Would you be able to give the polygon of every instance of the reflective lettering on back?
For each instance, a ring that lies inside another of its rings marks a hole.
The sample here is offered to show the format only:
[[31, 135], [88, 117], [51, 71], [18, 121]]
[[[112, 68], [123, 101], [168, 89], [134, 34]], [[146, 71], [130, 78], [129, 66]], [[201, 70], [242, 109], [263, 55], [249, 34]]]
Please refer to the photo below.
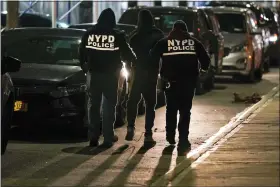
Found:
[[119, 48], [115, 46], [115, 36], [111, 35], [97, 35], [93, 34], [88, 36], [86, 48], [98, 50], [112, 51], [119, 50]]
[[195, 49], [195, 41], [192, 39], [176, 40], [178, 39], [168, 39], [168, 50], [167, 50], [168, 52], [163, 54], [164, 56], [171, 55], [176, 55], [189, 54], [193, 55], [196, 54]]

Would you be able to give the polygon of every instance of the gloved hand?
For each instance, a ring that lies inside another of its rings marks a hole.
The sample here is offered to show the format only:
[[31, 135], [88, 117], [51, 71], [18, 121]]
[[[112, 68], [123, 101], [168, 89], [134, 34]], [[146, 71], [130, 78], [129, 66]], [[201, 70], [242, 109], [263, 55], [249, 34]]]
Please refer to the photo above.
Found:
[[85, 63], [81, 65], [81, 68], [84, 73], [87, 73], [89, 70], [88, 65], [85, 61]]
[[200, 76], [203, 77], [207, 76], [208, 71], [206, 70], [200, 69]]

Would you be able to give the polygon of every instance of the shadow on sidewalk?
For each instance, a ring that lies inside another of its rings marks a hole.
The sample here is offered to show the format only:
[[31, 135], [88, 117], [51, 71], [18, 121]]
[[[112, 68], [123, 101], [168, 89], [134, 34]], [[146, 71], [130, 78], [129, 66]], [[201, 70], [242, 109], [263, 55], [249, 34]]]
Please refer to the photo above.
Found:
[[[191, 166], [192, 162], [190, 159], [185, 156], [180, 156], [179, 154], [176, 160], [176, 167], [180, 167], [183, 170], [178, 173], [177, 174], [170, 183], [171, 183], [171, 186], [196, 186], [196, 175], [195, 168], [194, 168]], [[175, 178], [179, 176], [179, 175], [183, 175], [184, 174], [184, 177], [180, 176], [180, 181], [178, 181], [178, 178]], [[183, 165], [180, 166], [178, 165], [182, 163], [183, 161]], [[184, 171], [185, 173], [183, 173]]]
[[147, 145], [144, 144], [131, 159], [130, 159], [128, 164], [123, 168], [122, 172], [118, 174], [110, 184], [109, 186], [114, 186], [118, 187], [122, 186], [126, 186], [126, 184], [127, 180], [130, 175], [134, 170], [140, 162], [145, 154], [146, 153], [152, 148], [156, 145], [154, 144], [150, 144], [152, 145], [147, 144]]
[[175, 147], [174, 145], [169, 145], [163, 149], [161, 157], [160, 157], [156, 168], [155, 168], [151, 178], [149, 182], [148, 181], [148, 185], [150, 185], [154, 182], [161, 176], [165, 174], [170, 168], [170, 163], [171, 165], [173, 151]]

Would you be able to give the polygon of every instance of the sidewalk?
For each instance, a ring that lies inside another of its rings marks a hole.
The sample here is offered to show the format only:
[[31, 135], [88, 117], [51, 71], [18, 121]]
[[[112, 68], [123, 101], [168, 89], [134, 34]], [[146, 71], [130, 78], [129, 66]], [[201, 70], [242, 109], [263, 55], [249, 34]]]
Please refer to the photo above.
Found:
[[252, 119], [242, 123], [240, 127], [237, 127], [238, 131], [226, 140], [226, 141], [215, 147], [209, 153], [204, 155], [205, 159], [198, 160], [190, 168], [186, 169], [173, 180], [170, 186], [197, 186], [201, 187], [210, 186], [240, 186], [244, 187], [253, 186], [279, 186], [279, 93], [269, 102], [262, 108], [256, 111], [252, 115]]

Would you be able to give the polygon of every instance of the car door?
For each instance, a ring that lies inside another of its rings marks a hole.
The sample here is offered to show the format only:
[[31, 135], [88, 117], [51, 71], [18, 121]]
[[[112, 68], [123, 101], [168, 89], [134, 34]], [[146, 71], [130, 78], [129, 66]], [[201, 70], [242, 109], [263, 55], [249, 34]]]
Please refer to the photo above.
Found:
[[[255, 68], [258, 68], [260, 65], [262, 61], [263, 48], [263, 44], [262, 37], [263, 36], [256, 34], [252, 35], [249, 35], [249, 43], [253, 44], [252, 45], [253, 54], [254, 60], [253, 58], [254, 62]], [[255, 15], [250, 11], [246, 13], [246, 20], [249, 34], [250, 33], [257, 33], [259, 30], [256, 23], [257, 23]]]
[[211, 60], [211, 66], [215, 68], [217, 71], [218, 67], [217, 64], [215, 62], [215, 52], [217, 53], [215, 50], [215, 46], [217, 42], [217, 40], [210, 27], [210, 25], [208, 21], [207, 20], [205, 12], [202, 10], [198, 10], [197, 12], [198, 22], [199, 38], [201, 38], [201, 42], [202, 42], [205, 48], [210, 56]]
[[209, 11], [208, 16], [209, 21], [211, 24], [211, 29], [217, 40], [217, 44], [215, 54], [215, 61], [217, 69], [217, 73], [221, 73], [222, 69], [222, 66], [224, 54], [224, 38], [220, 30], [220, 26], [218, 21], [216, 17], [213, 13]]

